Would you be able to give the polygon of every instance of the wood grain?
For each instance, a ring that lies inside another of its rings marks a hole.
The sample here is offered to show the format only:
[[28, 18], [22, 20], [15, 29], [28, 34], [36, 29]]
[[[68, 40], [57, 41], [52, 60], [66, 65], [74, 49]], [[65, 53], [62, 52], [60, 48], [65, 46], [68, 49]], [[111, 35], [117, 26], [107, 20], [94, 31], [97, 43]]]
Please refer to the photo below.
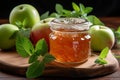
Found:
[[[81, 64], [72, 65], [68, 64], [63, 64], [55, 62], [53, 62], [49, 64], [47, 64], [44, 72], [43, 76], [48, 76], [52, 77], [50, 76], [59, 77], [93, 77], [105, 75], [112, 73], [118, 70], [119, 68], [119, 64], [115, 57], [112, 55], [111, 51], [110, 51], [106, 59], [108, 63], [109, 64], [103, 65], [96, 65], [94, 62], [97, 57], [98, 57], [97, 55], [93, 53], [94, 55], [91, 56], [85, 63]], [[14, 51], [5, 52], [7, 51], [1, 51], [0, 54], [0, 70], [1, 70], [8, 73], [15, 74], [22, 76], [26, 76], [25, 75], [26, 70], [29, 65], [28, 62], [28, 58], [24, 58], [19, 55]]]

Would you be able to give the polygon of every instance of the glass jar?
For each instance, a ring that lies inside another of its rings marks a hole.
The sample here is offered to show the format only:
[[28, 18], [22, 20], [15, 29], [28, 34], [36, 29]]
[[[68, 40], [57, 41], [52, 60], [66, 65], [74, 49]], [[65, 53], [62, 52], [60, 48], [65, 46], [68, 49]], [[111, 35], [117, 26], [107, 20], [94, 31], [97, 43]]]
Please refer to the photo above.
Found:
[[52, 34], [51, 32], [49, 36], [50, 44], [50, 54], [52, 54], [56, 59], [55, 61], [62, 63], [81, 63], [87, 61], [87, 60], [91, 53], [90, 48], [90, 40], [91, 38], [88, 32], [89, 28], [91, 24], [91, 23], [86, 21], [86, 20], [79, 18], [59, 18], [52, 20], [50, 23], [51, 28], [52, 32]]

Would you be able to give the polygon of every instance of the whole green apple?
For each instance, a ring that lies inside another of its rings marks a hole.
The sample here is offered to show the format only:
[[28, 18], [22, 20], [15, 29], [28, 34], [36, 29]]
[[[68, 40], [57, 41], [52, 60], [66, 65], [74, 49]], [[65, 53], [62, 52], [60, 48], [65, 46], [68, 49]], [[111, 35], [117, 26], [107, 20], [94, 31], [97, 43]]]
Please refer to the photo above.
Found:
[[47, 18], [45, 19], [40, 21], [40, 22], [33, 26], [33, 27], [30, 34], [30, 38], [33, 44], [35, 45], [37, 42], [39, 40], [43, 38], [46, 40], [48, 45], [49, 45], [49, 35], [51, 32], [49, 24], [50, 21], [54, 19], [55, 18]]
[[13, 35], [19, 30], [17, 26], [10, 24], [3, 24], [1, 25], [0, 26], [0, 49], [9, 49], [15, 46], [15, 38], [13, 38]]
[[21, 25], [26, 28], [30, 28], [34, 26], [32, 25], [34, 25], [40, 21], [40, 16], [36, 8], [29, 4], [21, 4], [13, 8], [11, 12], [10, 11], [9, 20], [10, 23], [18, 26], [18, 25], [22, 26]]
[[113, 31], [108, 27], [99, 25], [95, 25], [90, 28], [91, 40], [91, 49], [94, 51], [100, 51], [106, 47], [109, 47], [111, 49], [113, 46], [115, 42], [115, 37]]

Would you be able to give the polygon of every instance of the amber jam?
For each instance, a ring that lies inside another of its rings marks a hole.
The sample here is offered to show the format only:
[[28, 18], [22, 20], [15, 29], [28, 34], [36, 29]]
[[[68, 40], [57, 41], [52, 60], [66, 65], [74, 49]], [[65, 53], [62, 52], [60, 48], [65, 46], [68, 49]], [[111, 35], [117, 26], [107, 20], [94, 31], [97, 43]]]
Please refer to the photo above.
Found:
[[56, 59], [55, 61], [63, 63], [81, 63], [86, 61], [90, 55], [90, 38], [91, 38], [88, 32], [88, 31], [90, 24], [90, 23], [83, 19], [79, 18], [62, 18], [58, 19], [54, 19], [50, 24], [52, 32], [50, 35], [50, 52]]

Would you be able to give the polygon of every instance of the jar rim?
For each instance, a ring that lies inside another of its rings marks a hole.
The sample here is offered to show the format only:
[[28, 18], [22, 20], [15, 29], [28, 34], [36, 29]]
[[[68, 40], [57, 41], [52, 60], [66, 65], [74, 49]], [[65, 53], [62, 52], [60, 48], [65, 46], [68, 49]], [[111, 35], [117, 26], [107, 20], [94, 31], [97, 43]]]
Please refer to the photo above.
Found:
[[57, 31], [61, 30], [70, 31], [70, 32], [77, 31], [85, 31], [89, 29], [89, 28], [92, 24], [93, 23], [89, 22], [86, 20], [82, 18], [56, 18], [54, 19], [49, 23], [51, 30], [59, 30]]
[[70, 25], [73, 24], [81, 24], [86, 22], [88, 21], [82, 18], [56, 18], [51, 21], [52, 22], [58, 24]]

